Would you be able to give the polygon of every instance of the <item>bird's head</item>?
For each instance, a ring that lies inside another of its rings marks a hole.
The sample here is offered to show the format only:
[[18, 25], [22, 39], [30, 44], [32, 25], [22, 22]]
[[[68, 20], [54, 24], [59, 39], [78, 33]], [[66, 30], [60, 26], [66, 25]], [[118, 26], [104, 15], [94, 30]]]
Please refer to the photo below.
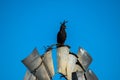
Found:
[[65, 21], [65, 19], [61, 24], [61, 29], [66, 29], [66, 25], [65, 24], [69, 21]]

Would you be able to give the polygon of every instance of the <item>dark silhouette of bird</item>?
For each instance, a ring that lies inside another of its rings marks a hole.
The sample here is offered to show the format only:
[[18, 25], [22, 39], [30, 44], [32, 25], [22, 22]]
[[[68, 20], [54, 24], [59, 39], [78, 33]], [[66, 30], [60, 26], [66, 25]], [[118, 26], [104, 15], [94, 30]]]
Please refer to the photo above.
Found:
[[64, 45], [64, 43], [66, 39], [67, 35], [65, 30], [66, 28], [65, 22], [66, 23], [68, 22], [66, 21], [65, 21], [61, 24], [60, 29], [57, 35], [57, 43], [60, 45]]

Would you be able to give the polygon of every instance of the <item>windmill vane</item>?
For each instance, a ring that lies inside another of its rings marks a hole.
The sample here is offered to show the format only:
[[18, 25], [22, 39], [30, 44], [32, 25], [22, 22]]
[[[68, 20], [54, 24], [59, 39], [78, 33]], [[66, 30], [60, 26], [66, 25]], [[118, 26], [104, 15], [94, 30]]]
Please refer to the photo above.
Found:
[[[75, 53], [70, 51], [70, 46], [65, 44], [65, 42], [67, 37], [66, 26], [67, 28], [66, 23], [68, 23], [68, 21], [64, 20], [60, 25], [59, 32], [58, 30], [57, 36], [56, 43], [49, 46], [44, 46], [45, 52], [43, 55], [40, 55], [37, 49], [35, 48], [31, 54], [24, 59], [23, 58], [22, 62], [27, 68], [28, 69], [25, 75], [24, 80], [53, 80], [53, 78], [56, 73], [61, 74], [60, 79], [63, 78], [65, 78], [67, 80], [98, 80], [97, 76], [95, 75], [93, 71], [89, 69], [89, 65], [90, 65], [92, 61], [92, 57], [89, 54], [85, 49], [81, 47], [78, 49], [78, 53], [76, 55]], [[56, 63], [58, 67], [57, 66], [57, 71], [55, 71], [53, 61], [52, 55], [54, 55], [52, 50], [55, 49], [56, 51], [56, 56], [57, 54], [56, 60], [57, 58], [57, 63]]]

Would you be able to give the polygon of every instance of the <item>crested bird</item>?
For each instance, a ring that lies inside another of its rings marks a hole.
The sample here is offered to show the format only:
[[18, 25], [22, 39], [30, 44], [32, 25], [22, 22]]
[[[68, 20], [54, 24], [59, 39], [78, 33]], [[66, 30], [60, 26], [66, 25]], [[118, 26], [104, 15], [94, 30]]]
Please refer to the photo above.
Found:
[[65, 23], [67, 23], [67, 21], [63, 21], [65, 22], [61, 23], [60, 29], [57, 35], [57, 43], [60, 45], [64, 45], [64, 41], [65, 42], [67, 36], [66, 31], [65, 32], [66, 27]]

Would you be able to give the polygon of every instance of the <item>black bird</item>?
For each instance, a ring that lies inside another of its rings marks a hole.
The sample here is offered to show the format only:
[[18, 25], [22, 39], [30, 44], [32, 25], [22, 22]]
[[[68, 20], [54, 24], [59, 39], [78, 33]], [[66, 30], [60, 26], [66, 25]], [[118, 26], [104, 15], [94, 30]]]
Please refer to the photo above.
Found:
[[64, 43], [66, 39], [67, 35], [65, 30], [66, 28], [65, 22], [66, 23], [68, 22], [66, 21], [65, 21], [61, 24], [60, 29], [57, 35], [57, 43], [60, 45], [64, 45]]

